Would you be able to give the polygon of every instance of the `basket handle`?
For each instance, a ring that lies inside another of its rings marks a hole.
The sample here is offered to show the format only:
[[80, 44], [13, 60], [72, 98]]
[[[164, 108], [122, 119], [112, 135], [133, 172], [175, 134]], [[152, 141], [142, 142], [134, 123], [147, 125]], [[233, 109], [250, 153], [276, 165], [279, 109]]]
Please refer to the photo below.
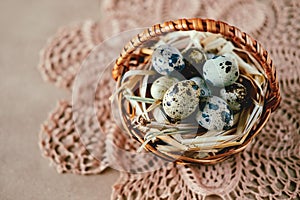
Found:
[[173, 21], [168, 21], [161, 24], [157, 24], [145, 30], [141, 33], [136, 36], [127, 43], [124, 47], [119, 57], [116, 62], [112, 71], [112, 75], [115, 80], [122, 76], [124, 72], [129, 70], [127, 65], [124, 64], [126, 60], [130, 55], [134, 51], [146, 41], [150, 39], [161, 35], [165, 33], [177, 31], [187, 31], [194, 30], [204, 32], [218, 33], [223, 35], [227, 39], [234, 43], [237, 47], [241, 48], [250, 52], [255, 59], [261, 64], [266, 73], [268, 80], [269, 93], [267, 94], [266, 99], [265, 108], [274, 111], [279, 105], [281, 99], [280, 95], [279, 86], [276, 75], [276, 71], [268, 52], [262, 47], [260, 43], [247, 34], [241, 31], [237, 28], [226, 23], [221, 21], [217, 21], [210, 19], [193, 18], [189, 19], [180, 19]]

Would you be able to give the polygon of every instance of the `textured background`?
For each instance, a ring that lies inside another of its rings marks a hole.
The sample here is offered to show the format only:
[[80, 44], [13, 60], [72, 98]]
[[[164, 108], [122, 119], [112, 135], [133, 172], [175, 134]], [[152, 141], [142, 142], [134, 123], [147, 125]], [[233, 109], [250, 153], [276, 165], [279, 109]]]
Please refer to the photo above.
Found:
[[74, 21], [83, 21], [89, 18], [97, 20], [101, 18], [101, 0], [89, 0], [81, 1], [67, 0], [63, 1], [57, 0], [35, 0], [23, 1], [11, 0], [0, 2], [0, 22], [1, 26], [0, 35], [0, 138], [0, 200], [33, 199], [57, 200], [68, 199], [109, 199], [112, 185], [117, 180], [118, 172], [111, 170], [107, 170], [102, 175], [86, 176], [81, 176], [69, 174], [59, 175], [54, 168], [49, 166], [49, 161], [42, 157], [38, 145], [38, 134], [40, 125], [47, 117], [47, 113], [54, 108], [58, 99], [69, 98], [68, 91], [59, 90], [54, 86], [43, 81], [37, 68], [39, 50], [46, 44], [46, 39], [54, 34], [58, 28]]
[[[299, 10], [299, 0], [228, 0], [225, 5], [223, 0], [189, 0], [188, 2], [181, 0], [168, 0], [160, 1], [153, 6], [153, 0], [129, 0], [108, 0], [108, 5], [104, 6], [110, 22], [101, 27], [101, 31], [106, 38], [122, 30], [150, 25], [159, 22], [184, 16], [204, 16], [229, 22], [247, 32], [262, 42], [271, 54], [279, 76], [283, 97], [282, 104], [278, 111], [273, 114], [269, 122], [251, 148], [239, 156], [232, 166], [228, 167], [228, 162], [221, 163], [218, 168], [202, 166], [184, 168], [179, 166], [173, 167], [169, 170], [157, 171], [149, 176], [145, 176], [122, 174], [123, 179], [117, 182], [118, 186], [115, 191], [115, 197], [126, 195], [153, 196], [160, 190], [171, 197], [188, 194], [196, 196], [206, 197], [210, 195], [211, 184], [217, 184], [217, 195], [230, 197], [232, 192], [238, 196], [249, 195], [255, 195], [256, 199], [268, 196], [277, 197], [288, 194], [294, 199], [300, 199], [299, 192], [299, 129], [300, 113], [299, 87], [300, 83], [299, 74], [299, 39], [300, 25]], [[0, 81], [0, 199], [109, 199], [112, 184], [116, 182], [118, 173], [112, 170], [107, 170], [100, 175], [84, 176], [66, 174], [62, 175], [58, 174], [54, 168], [49, 166], [49, 160], [43, 158], [37, 144], [40, 124], [47, 118], [47, 113], [55, 108], [57, 100], [71, 97], [70, 93], [43, 82], [37, 68], [39, 58], [38, 52], [46, 43], [46, 39], [55, 34], [58, 28], [67, 25], [75, 21], [83, 21], [89, 18], [96, 20], [103, 19], [99, 0], [91, 0], [76, 2], [69, 0], [65, 1], [51, 0], [19, 2], [13, 0], [0, 3], [0, 21], [1, 25], [0, 38], [1, 64]], [[192, 187], [188, 184], [195, 178], [203, 183]], [[238, 181], [232, 181], [224, 182], [223, 173]], [[147, 186], [152, 185], [158, 186], [149, 189], [146, 195], [141, 185]], [[165, 172], [173, 181], [173, 187], [168, 186]], [[201, 173], [211, 171], [213, 176], [202, 177]], [[269, 190], [271, 181], [274, 189]], [[193, 172], [196, 176], [188, 176]], [[233, 189], [224, 191], [227, 187]]]

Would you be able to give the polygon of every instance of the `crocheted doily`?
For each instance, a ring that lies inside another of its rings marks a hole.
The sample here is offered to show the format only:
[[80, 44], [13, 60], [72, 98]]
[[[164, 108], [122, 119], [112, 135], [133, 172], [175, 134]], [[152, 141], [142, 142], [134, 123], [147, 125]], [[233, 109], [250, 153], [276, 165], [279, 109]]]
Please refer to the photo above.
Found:
[[[75, 85], [76, 90], [72, 92], [73, 101], [61, 100], [43, 124], [40, 134], [40, 145], [43, 155], [47, 157], [56, 168], [58, 172], [66, 172], [80, 174], [97, 174], [102, 172], [105, 168], [110, 167], [120, 170], [120, 177], [114, 187], [111, 199], [257, 199], [300, 199], [300, 65], [300, 2], [296, 0], [230, 0], [226, 1], [220, 0], [211, 1], [207, 0], [197, 1], [165, 0], [161, 1], [147, 0], [104, 0], [103, 5], [106, 18], [110, 23], [99, 22], [87, 21], [62, 28], [50, 39], [45, 47], [41, 52], [39, 68], [44, 79], [62, 88], [70, 89]], [[109, 68], [105, 67], [120, 50], [125, 41], [113, 40], [119, 44], [103, 46], [96, 50], [101, 41], [116, 33], [134, 28], [148, 26], [171, 19], [194, 16], [222, 20], [238, 27], [260, 41], [270, 53], [276, 67], [281, 89], [282, 101], [278, 110], [272, 114], [270, 120], [253, 142], [245, 151], [221, 163], [214, 165], [184, 166], [171, 163], [166, 163], [151, 154], [135, 154], [139, 144], [120, 129], [114, 118], [112, 106], [109, 100], [115, 86], [115, 81], [111, 78]], [[80, 81], [78, 73], [87, 79]], [[87, 71], [80, 70], [80, 66], [86, 66]], [[93, 93], [92, 101], [88, 100]], [[104, 47], [107, 51], [101, 51]]]

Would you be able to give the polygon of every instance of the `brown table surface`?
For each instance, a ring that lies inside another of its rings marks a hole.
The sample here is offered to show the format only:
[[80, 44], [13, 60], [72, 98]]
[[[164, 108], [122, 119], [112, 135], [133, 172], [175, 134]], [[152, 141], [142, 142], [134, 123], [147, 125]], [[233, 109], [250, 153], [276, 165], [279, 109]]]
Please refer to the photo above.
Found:
[[69, 24], [75, 21], [82, 21], [89, 18], [94, 20], [101, 19], [101, 0], [76, 1], [72, 0], [36, 0], [24, 1], [10, 0], [0, 2], [0, 21], [1, 25], [0, 36], [0, 49], [1, 53], [0, 66], [0, 134], [0, 200], [32, 199], [54, 200], [77, 199], [109, 199], [111, 192], [111, 187], [118, 177], [118, 172], [113, 170], [106, 170], [102, 175], [85, 176], [66, 174], [58, 174], [54, 168], [49, 165], [49, 161], [41, 156], [38, 144], [38, 135], [41, 123], [47, 118], [49, 112], [55, 107], [57, 100], [71, 98], [67, 91], [58, 89], [54, 86], [43, 81], [37, 68], [39, 57], [39, 50], [45, 45], [47, 38], [53, 35], [59, 27]]

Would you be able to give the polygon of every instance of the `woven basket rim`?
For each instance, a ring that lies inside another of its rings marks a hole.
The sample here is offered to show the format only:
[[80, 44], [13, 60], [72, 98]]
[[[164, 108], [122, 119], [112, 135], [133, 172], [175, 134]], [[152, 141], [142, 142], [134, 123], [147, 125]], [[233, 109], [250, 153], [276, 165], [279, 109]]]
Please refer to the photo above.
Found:
[[[217, 21], [210, 19], [192, 18], [190, 19], [180, 19], [173, 21], [168, 21], [161, 24], [157, 24], [143, 31], [128, 42], [124, 47], [119, 57], [116, 61], [115, 65], [112, 71], [112, 75], [115, 80], [119, 80], [126, 71], [130, 70], [126, 62], [130, 55], [144, 43], [149, 40], [166, 33], [178, 31], [189, 31], [193, 30], [203, 32], [208, 32], [222, 35], [226, 39], [230, 41], [238, 47], [250, 53], [260, 64], [264, 70], [268, 79], [268, 90], [265, 101], [263, 114], [260, 118], [260, 121], [255, 129], [256, 130], [251, 130], [251, 136], [248, 138], [240, 145], [216, 156], [212, 156], [204, 159], [192, 158], [185, 156], [180, 156], [172, 154], [159, 152], [156, 148], [148, 144], [145, 146], [148, 150], [161, 157], [167, 160], [176, 160], [176, 162], [184, 164], [187, 163], [198, 163], [213, 164], [221, 161], [245, 149], [252, 140], [261, 130], [268, 120], [271, 113], [277, 109], [280, 103], [281, 99], [277, 77], [275, 68], [269, 54], [262, 46], [262, 45], [246, 33], [242, 32], [237, 28], [221, 21]], [[138, 138], [139, 142], [144, 142], [144, 138]]]

